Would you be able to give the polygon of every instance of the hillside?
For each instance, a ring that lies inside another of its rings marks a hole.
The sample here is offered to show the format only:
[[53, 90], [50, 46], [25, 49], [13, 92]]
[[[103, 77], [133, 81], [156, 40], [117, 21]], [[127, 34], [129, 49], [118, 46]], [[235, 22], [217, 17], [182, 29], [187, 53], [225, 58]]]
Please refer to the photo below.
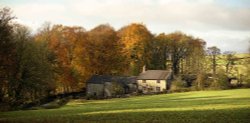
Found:
[[[232, 57], [235, 59], [230, 65], [229, 68], [229, 72], [230, 72], [229, 76], [234, 77], [239, 77], [241, 74], [243, 77], [247, 76], [247, 65], [249, 62], [250, 58], [250, 54], [244, 53], [246, 54], [241, 53], [243, 54], [236, 54]], [[226, 68], [226, 65], [228, 61], [227, 60], [226, 55], [218, 55], [217, 62], [217, 70], [223, 69], [225, 72]], [[210, 57], [206, 57], [208, 62], [208, 65], [212, 66], [211, 65], [211, 61]], [[211, 70], [210, 72], [212, 72], [212, 67]]]
[[250, 89], [236, 89], [234, 90], [210, 91], [203, 91], [179, 93], [158, 95], [140, 96], [128, 98], [120, 98], [104, 100], [72, 100], [66, 105], [57, 109], [49, 109], [33, 110], [23, 111], [1, 112], [0, 115], [0, 122], [63, 122], [133, 122], [186, 122], [205, 122], [212, 123], [210, 122], [241, 123], [250, 123]]

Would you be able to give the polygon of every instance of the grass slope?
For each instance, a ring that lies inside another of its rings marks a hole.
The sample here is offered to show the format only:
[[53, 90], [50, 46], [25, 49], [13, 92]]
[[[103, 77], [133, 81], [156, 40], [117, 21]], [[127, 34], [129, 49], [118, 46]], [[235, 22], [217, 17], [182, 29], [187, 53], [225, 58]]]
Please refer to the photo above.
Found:
[[205, 91], [191, 92], [168, 94], [135, 97], [127, 98], [103, 100], [94, 100], [90, 101], [82, 100], [72, 100], [66, 105], [58, 109], [48, 109], [24, 111], [0, 112], [0, 122], [70, 122], [130, 122], [149, 122], [147, 123], [156, 122], [184, 122], [201, 123], [205, 122], [210, 123], [214, 122], [223, 123], [250, 123], [250, 89], [237, 89], [235, 90], [211, 91]]
[[[235, 54], [235, 57], [238, 58], [246, 58], [244, 59], [239, 59], [234, 62], [233, 69], [229, 72], [231, 72], [230, 76], [238, 77], [239, 75], [237, 74], [243, 74], [241, 75], [247, 76], [246, 74], [248, 69], [246, 65], [247, 65], [250, 55], [250, 54]], [[226, 67], [227, 59], [225, 55], [219, 55], [220, 58], [219, 59], [217, 62], [217, 69], [224, 69], [225, 71]]]

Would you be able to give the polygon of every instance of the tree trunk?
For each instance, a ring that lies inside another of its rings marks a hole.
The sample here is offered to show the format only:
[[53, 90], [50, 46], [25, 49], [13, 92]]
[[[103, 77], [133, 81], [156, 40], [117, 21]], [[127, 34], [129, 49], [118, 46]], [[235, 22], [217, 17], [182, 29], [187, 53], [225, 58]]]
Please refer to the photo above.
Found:
[[215, 78], [216, 74], [216, 55], [213, 55], [212, 61], [213, 67], [212, 66], [213, 70], [213, 75]]

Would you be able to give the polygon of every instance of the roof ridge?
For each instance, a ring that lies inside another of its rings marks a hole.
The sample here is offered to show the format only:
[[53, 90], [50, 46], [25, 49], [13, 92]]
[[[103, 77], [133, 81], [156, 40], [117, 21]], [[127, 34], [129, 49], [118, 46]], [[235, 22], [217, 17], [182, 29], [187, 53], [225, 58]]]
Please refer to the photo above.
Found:
[[154, 80], [163, 79], [167, 79], [169, 75], [170, 72], [171, 74], [171, 71], [169, 70], [148, 70], [142, 73], [138, 76], [138, 79], [156, 79]]

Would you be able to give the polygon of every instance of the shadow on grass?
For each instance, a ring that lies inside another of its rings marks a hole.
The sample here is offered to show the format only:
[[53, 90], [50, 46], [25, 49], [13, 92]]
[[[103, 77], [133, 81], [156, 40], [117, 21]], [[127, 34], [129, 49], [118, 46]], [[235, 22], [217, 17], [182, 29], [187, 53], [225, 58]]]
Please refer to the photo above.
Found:
[[117, 113], [95, 114], [88, 115], [82, 114], [78, 114], [54, 116], [42, 117], [19, 118], [15, 119], [0, 119], [0, 122], [24, 122], [22, 123], [30, 122], [51, 123], [58, 122], [62, 123], [71, 122], [78, 122], [76, 123], [86, 122], [90, 123], [95, 122], [99, 122], [103, 123], [108, 122], [135, 123], [141, 122], [146, 123], [152, 123], [156, 122], [163, 123], [165, 122], [170, 123], [249, 123], [250, 121], [250, 108], [238, 108], [236, 109], [230, 109], [208, 110], [198, 110], [176, 111], [161, 111], [153, 112], [155, 111], [149, 112], [129, 112]]
[[61, 99], [57, 99], [51, 102], [49, 102], [41, 105], [25, 108], [22, 109], [24, 110], [32, 110], [47, 109], [57, 109], [66, 105], [70, 100], [71, 99], [65, 98]]
[[206, 99], [210, 99], [208, 100], [212, 99], [225, 98], [228, 96], [203, 96], [199, 97], [191, 97], [185, 98], [187, 97], [174, 98], [170, 98], [169, 100], [178, 101], [182, 100], [180, 101], [192, 100], [196, 100], [203, 99], [201, 100]]
[[[62, 109], [65, 111], [74, 109], [74, 111], [79, 112], [83, 112], [102, 111], [110, 111], [114, 110], [131, 109], [140, 109], [145, 108], [143, 109], [152, 108], [173, 108], [180, 107], [178, 108], [193, 107], [198, 106], [217, 105], [250, 105], [249, 102], [250, 102], [250, 98], [218, 98], [219, 96], [214, 96], [212, 96], [217, 98], [215, 98], [209, 99], [209, 97], [206, 97], [204, 100], [204, 97], [200, 98], [196, 98], [168, 99], [162, 100], [144, 101], [125, 101], [121, 102], [101, 103], [89, 103], [85, 104], [85, 103], [74, 105], [67, 105]], [[76, 107], [80, 107], [81, 108], [76, 108]]]

